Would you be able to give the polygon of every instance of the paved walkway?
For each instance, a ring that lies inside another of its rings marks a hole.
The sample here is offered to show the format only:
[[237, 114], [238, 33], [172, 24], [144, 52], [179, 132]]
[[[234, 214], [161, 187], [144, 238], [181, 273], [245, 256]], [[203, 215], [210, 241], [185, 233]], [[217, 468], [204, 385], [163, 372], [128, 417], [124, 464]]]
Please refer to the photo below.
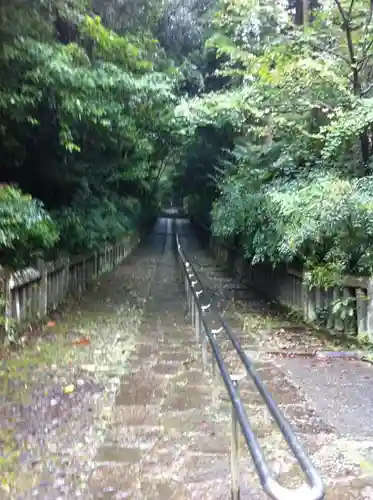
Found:
[[[5, 496], [0, 498], [64, 500], [70, 499], [201, 500], [227, 500], [230, 496], [230, 403], [220, 381], [212, 380], [210, 370], [203, 371], [200, 349], [186, 315], [185, 298], [173, 249], [172, 220], [160, 219], [144, 245], [108, 279], [98, 292], [92, 291], [82, 303], [90, 319], [83, 332], [77, 328], [78, 320], [74, 315], [68, 338], [69, 342], [89, 329], [95, 365], [86, 354], [77, 371], [62, 383], [73, 383], [76, 391], [70, 396], [61, 395], [61, 389], [48, 393], [49, 387], [44, 371], [40, 371], [37, 389], [44, 390], [42, 412], [34, 411], [33, 444], [43, 439], [41, 447], [31, 448], [25, 470], [34, 467], [35, 455], [47, 457], [44, 462], [37, 462], [38, 474], [32, 469], [33, 485], [28, 487], [23, 480], [23, 490], [16, 496]], [[334, 416], [343, 411], [344, 404], [335, 405], [334, 414], [318, 406], [314, 396], [315, 386], [324, 387], [320, 375], [314, 385], [300, 387], [299, 379], [313, 380], [305, 371], [293, 378], [278, 361], [265, 354], [258, 335], [250, 335], [241, 329], [243, 318], [252, 320], [246, 307], [267, 319], [269, 314], [264, 303], [252, 296], [245, 303], [232, 303], [229, 278], [215, 267], [213, 260], [201, 249], [187, 224], [179, 223], [184, 245], [197, 256], [201, 275], [237, 332], [238, 337], [255, 361], [257, 369], [322, 474], [328, 487], [327, 500], [373, 499], [373, 488], [369, 438], [359, 439], [343, 434], [336, 424]], [[285, 486], [299, 485], [301, 474], [256, 391], [247, 379], [239, 385], [251, 423], [272, 468]], [[241, 458], [240, 463], [242, 500], [264, 500], [251, 460], [241, 439]], [[241, 368], [229, 344], [222, 340], [221, 346], [227, 364], [233, 373], [241, 373]], [[100, 428], [104, 441], [92, 440], [92, 420], [100, 421], [105, 408], [105, 425]], [[107, 374], [102, 376], [97, 357], [101, 357]], [[88, 391], [90, 376], [96, 384], [92, 393]], [[53, 461], [59, 453], [61, 457], [57, 469]], [[60, 423], [55, 414], [56, 407], [63, 417]], [[94, 461], [85, 457], [94, 453], [98, 450]], [[265, 334], [260, 324], [254, 331]], [[128, 336], [131, 346], [123, 351]], [[16, 483], [22, 475], [15, 469]], [[61, 387], [61, 382], [53, 372], [53, 378]], [[134, 309], [138, 316], [131, 322]], [[49, 456], [43, 450], [47, 444]]]
[[164, 251], [152, 289], [147, 311], [130, 365], [130, 373], [123, 378], [107, 439], [98, 456], [99, 465], [90, 482], [91, 489], [96, 499], [105, 498], [158, 499], [163, 500], [180, 499], [227, 499], [229, 495], [229, 408], [213, 395], [210, 377], [203, 372], [200, 360], [200, 352], [193, 333], [185, 316], [185, 298], [177, 270], [169, 221], [163, 224], [169, 231]]
[[[128, 374], [123, 378], [107, 440], [98, 456], [99, 466], [89, 482], [95, 498], [114, 499], [124, 498], [143, 499], [219, 499], [229, 499], [230, 413], [229, 400], [222, 385], [211, 380], [210, 374], [203, 371], [200, 350], [185, 315], [185, 299], [172, 249], [173, 242], [169, 233], [164, 251], [150, 295], [147, 311]], [[373, 498], [369, 472], [363, 469], [360, 456], [354, 455], [334, 427], [316, 411], [312, 403], [275, 361], [258, 354], [256, 339], [238, 332], [241, 342], [255, 359], [257, 369], [283, 411], [289, 419], [316, 466], [320, 468], [328, 486], [327, 500], [362, 498]], [[300, 472], [256, 391], [248, 380], [241, 382], [241, 395], [246, 404], [250, 420], [271, 466], [285, 486], [296, 486], [303, 477]], [[264, 499], [249, 457], [241, 440], [241, 476], [242, 498]], [[196, 252], [201, 270], [212, 269], [213, 263], [206, 253], [202, 252], [187, 225], [180, 224], [179, 229], [190, 252]], [[228, 343], [223, 341], [221, 345], [227, 364], [233, 373], [239, 373], [241, 368]], [[219, 295], [216, 279], [223, 281], [225, 276], [213, 269], [215, 280], [210, 281], [211, 290]], [[208, 273], [203, 272], [204, 279], [208, 280]]]

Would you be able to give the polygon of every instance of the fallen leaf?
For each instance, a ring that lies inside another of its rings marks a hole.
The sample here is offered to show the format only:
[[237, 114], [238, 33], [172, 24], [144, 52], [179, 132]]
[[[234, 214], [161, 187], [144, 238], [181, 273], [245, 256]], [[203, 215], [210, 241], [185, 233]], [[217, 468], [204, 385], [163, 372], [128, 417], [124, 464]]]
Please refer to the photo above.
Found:
[[70, 393], [74, 392], [75, 388], [74, 384], [70, 384], [66, 386], [63, 391], [65, 395], [66, 394], [72, 394]]
[[2, 479], [1, 488], [1, 489], [7, 493], [11, 492], [10, 491], [10, 487], [7, 483], [5, 479]]
[[74, 345], [89, 345], [90, 343], [90, 339], [87, 337], [83, 337], [79, 339], [74, 341], [73, 342]]

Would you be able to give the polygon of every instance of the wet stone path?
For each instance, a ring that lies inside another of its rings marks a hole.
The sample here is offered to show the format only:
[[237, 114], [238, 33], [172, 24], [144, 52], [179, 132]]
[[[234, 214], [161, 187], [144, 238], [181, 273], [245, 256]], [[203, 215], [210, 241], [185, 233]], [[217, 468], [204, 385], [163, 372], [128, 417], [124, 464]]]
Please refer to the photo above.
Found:
[[[26, 455], [26, 467], [14, 469], [18, 495], [0, 495], [0, 499], [93, 500], [105, 499], [166, 500], [227, 500], [230, 496], [230, 431], [231, 411], [227, 394], [220, 381], [212, 378], [210, 366], [203, 370], [201, 350], [186, 314], [185, 296], [175, 256], [171, 220], [160, 219], [148, 239], [98, 290], [88, 293], [81, 308], [83, 318], [88, 315], [89, 321], [83, 327], [91, 336], [91, 345], [86, 354], [79, 354], [79, 364], [62, 384], [75, 383], [76, 389], [70, 396], [47, 394], [48, 384], [43, 370], [37, 380], [36, 389], [44, 392], [42, 407], [49, 408], [57, 402], [68, 406], [56, 432], [44, 430], [57, 419], [49, 411], [34, 411], [33, 439]], [[263, 303], [253, 296], [246, 301], [246, 309], [231, 301], [230, 295], [221, 292], [232, 285], [222, 271], [216, 268], [212, 259], [199, 245], [188, 224], [177, 221], [177, 226], [187, 250], [195, 255], [201, 276], [236, 331], [239, 340], [251, 356], [262, 379], [289, 420], [315, 465], [319, 468], [327, 486], [327, 500], [373, 499], [373, 453], [370, 459], [371, 444], [368, 438], [363, 441], [344, 436], [316, 407], [312, 398], [298, 386], [282, 366], [264, 352], [259, 337], [242, 328], [243, 320], [250, 317], [249, 310], [255, 310], [255, 322], [262, 313]], [[241, 379], [240, 392], [253, 428], [265, 453], [270, 466], [284, 486], [297, 486], [303, 478], [257, 392], [248, 380]], [[264, 500], [249, 454], [240, 438], [240, 480], [242, 500]], [[220, 338], [220, 346], [232, 374], [242, 375], [242, 368], [227, 341]], [[32, 469], [33, 484], [19, 481], [35, 461], [39, 468], [38, 477]], [[78, 318], [73, 315], [67, 332], [81, 335]], [[263, 326], [250, 322], [254, 333], [260, 332]], [[45, 442], [52, 451], [48, 456], [44, 450]], [[39, 437], [44, 444], [37, 445]], [[97, 427], [101, 437], [97, 438]]]
[[[225, 500], [230, 497], [230, 427], [231, 409], [226, 392], [219, 380], [212, 380], [210, 369], [204, 371], [201, 359], [201, 351], [186, 315], [185, 298], [172, 247], [173, 243], [169, 235], [151, 291], [146, 313], [133, 355], [130, 360], [128, 374], [123, 377], [107, 438], [97, 457], [98, 464], [89, 484], [95, 499], [203, 499]], [[337, 430], [319, 415], [307, 397], [274, 361], [258, 354], [256, 339], [237, 330], [238, 337], [255, 361], [256, 368], [316, 465], [320, 469], [328, 487], [327, 500], [373, 498], [371, 474], [362, 466], [362, 456], [351, 453], [347, 441], [342, 439]], [[300, 471], [253, 385], [244, 378], [240, 383], [240, 392], [252, 424], [271, 467], [283, 485], [294, 487], [304, 480]], [[256, 500], [267, 498], [262, 492], [251, 461], [242, 439], [240, 439], [241, 497]], [[178, 224], [179, 230], [189, 251], [197, 253], [200, 266], [213, 266], [211, 259], [199, 247], [188, 227]], [[226, 363], [232, 374], [242, 375], [242, 368], [228, 342], [221, 338], [220, 344]], [[210, 282], [212, 291], [217, 284]]]
[[186, 316], [184, 292], [182, 288], [173, 250], [173, 240], [170, 233], [152, 287], [146, 314], [129, 365], [129, 373], [123, 377], [107, 438], [97, 457], [98, 466], [90, 481], [90, 487], [95, 499], [158, 499], [163, 500], [180, 499], [225, 499], [229, 497], [229, 407], [214, 394], [209, 376], [203, 372], [200, 357], [200, 350]]

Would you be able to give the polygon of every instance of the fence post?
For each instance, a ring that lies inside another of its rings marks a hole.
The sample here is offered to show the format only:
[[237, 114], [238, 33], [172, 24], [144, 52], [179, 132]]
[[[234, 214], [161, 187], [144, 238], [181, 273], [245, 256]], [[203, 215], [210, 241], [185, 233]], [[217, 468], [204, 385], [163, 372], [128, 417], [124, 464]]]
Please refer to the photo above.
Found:
[[326, 325], [328, 329], [330, 329], [334, 328], [335, 320], [332, 309], [333, 309], [333, 306], [334, 288], [327, 288], [326, 291], [326, 301], [327, 307], [326, 305], [327, 314]]
[[307, 299], [308, 303], [308, 320], [312, 322], [316, 320], [317, 319], [316, 302], [316, 289], [314, 288], [310, 290], [308, 288], [308, 295]]
[[98, 275], [98, 269], [97, 256], [97, 252], [94, 252], [93, 255], [93, 274], [92, 278], [95, 279], [97, 279]]
[[70, 269], [70, 257], [65, 257], [64, 268], [64, 296], [65, 298], [69, 291]]
[[6, 276], [5, 285], [6, 285], [5, 290], [5, 333], [9, 333], [11, 329], [12, 313], [12, 296], [10, 284], [10, 276], [8, 275]]
[[[339, 331], [344, 331], [344, 322], [337, 313], [334, 319], [334, 328]], [[341, 300], [342, 294], [340, 288], [334, 286], [333, 291], [333, 303], [335, 304], [336, 302]]]
[[40, 273], [39, 301], [39, 309], [38, 314], [40, 318], [41, 318], [47, 315], [48, 307], [48, 271], [47, 264], [42, 260], [38, 258], [37, 267]]
[[[53, 310], [55, 310], [57, 301], [58, 293], [58, 276], [55, 270], [58, 266], [58, 261], [55, 261], [51, 263], [48, 262], [47, 266], [47, 310], [48, 306]], [[49, 284], [48, 281], [48, 272], [51, 271], [51, 275], [49, 277]]]
[[102, 250], [100, 249], [97, 253], [98, 262], [97, 265], [97, 277], [99, 277], [102, 273], [102, 264], [103, 260], [102, 255]]
[[86, 259], [84, 256], [82, 263], [82, 290], [83, 292], [86, 288]]
[[315, 314], [315, 320], [317, 319], [319, 315], [322, 308], [322, 292], [320, 288], [318, 287], [314, 289], [314, 294]]
[[367, 297], [363, 289], [358, 288], [356, 291], [356, 302], [357, 324], [357, 334], [367, 334], [367, 320], [368, 312], [367, 308], [368, 302]]
[[369, 279], [367, 291], [367, 333], [372, 340], [373, 338], [373, 279]]
[[309, 319], [308, 312], [309, 314], [308, 298], [309, 300], [308, 286], [307, 284], [303, 282], [302, 285], [302, 305], [303, 315], [306, 321]]
[[[355, 303], [356, 313], [356, 318], [354, 314], [354, 316], [346, 315], [346, 317], [344, 323], [344, 329], [345, 333], [355, 333], [357, 326], [357, 302]], [[343, 289], [343, 298], [347, 300], [347, 303], [353, 299], [353, 294], [352, 294], [350, 289], [346, 287], [346, 288]]]
[[1, 269], [0, 280], [0, 297], [1, 301], [0, 305], [1, 309], [1, 325], [0, 332], [2, 331], [3, 335], [0, 335], [0, 338], [5, 337], [10, 332], [12, 311], [11, 294], [9, 274], [5, 269]]

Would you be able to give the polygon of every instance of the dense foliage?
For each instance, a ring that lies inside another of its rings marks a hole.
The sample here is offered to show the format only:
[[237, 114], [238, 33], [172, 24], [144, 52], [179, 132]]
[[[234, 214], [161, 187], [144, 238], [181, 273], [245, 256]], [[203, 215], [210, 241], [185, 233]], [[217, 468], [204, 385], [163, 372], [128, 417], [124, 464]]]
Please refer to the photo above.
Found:
[[[192, 181], [184, 185], [183, 195], [193, 202], [196, 217], [206, 221], [212, 212], [213, 229], [217, 235], [239, 241], [252, 262], [269, 261], [275, 265], [285, 262], [305, 265], [320, 274], [320, 268], [326, 272], [371, 274], [373, 270], [371, 251], [373, 240], [372, 163], [373, 99], [373, 28], [372, 9], [360, 0], [333, 0], [316, 3], [308, 13], [294, 12], [291, 3], [244, 0], [223, 0], [213, 19], [214, 32], [205, 45], [217, 54], [216, 75], [226, 78], [220, 89], [183, 102], [177, 107], [177, 114], [185, 120], [184, 131], [187, 137], [178, 170], [179, 185], [183, 185], [184, 171]], [[195, 152], [202, 149], [204, 153], [195, 160]]]
[[[2, 117], [0, 129], [1, 181], [19, 188], [41, 202], [49, 213], [48, 226], [35, 230], [39, 238], [29, 235], [39, 251], [48, 248], [59, 232], [58, 251], [80, 252], [97, 247], [133, 229], [144, 215], [150, 215], [155, 208], [162, 177], [173, 142], [172, 116], [175, 99], [176, 72], [146, 25], [138, 32], [115, 32], [102, 24], [99, 17], [89, 11], [82, 0], [72, 2], [15, 2], [2, 4], [0, 34], [2, 44], [0, 102]], [[13, 232], [3, 230], [1, 238], [4, 258], [14, 246]], [[7, 215], [18, 212], [21, 194], [7, 197]], [[31, 201], [28, 210], [40, 210], [38, 201]], [[27, 252], [24, 237], [20, 236], [18, 246]], [[110, 17], [104, 2], [95, 7], [101, 9]], [[9, 259], [2, 262], [19, 265], [19, 260]], [[29, 247], [29, 255], [37, 250]], [[12, 188], [6, 193], [17, 193]]]
[[20, 265], [31, 257], [39, 256], [42, 249], [51, 247], [55, 244], [58, 234], [51, 218], [45, 210], [40, 202], [12, 187], [0, 186], [0, 237], [1, 259], [8, 262], [10, 261]]

